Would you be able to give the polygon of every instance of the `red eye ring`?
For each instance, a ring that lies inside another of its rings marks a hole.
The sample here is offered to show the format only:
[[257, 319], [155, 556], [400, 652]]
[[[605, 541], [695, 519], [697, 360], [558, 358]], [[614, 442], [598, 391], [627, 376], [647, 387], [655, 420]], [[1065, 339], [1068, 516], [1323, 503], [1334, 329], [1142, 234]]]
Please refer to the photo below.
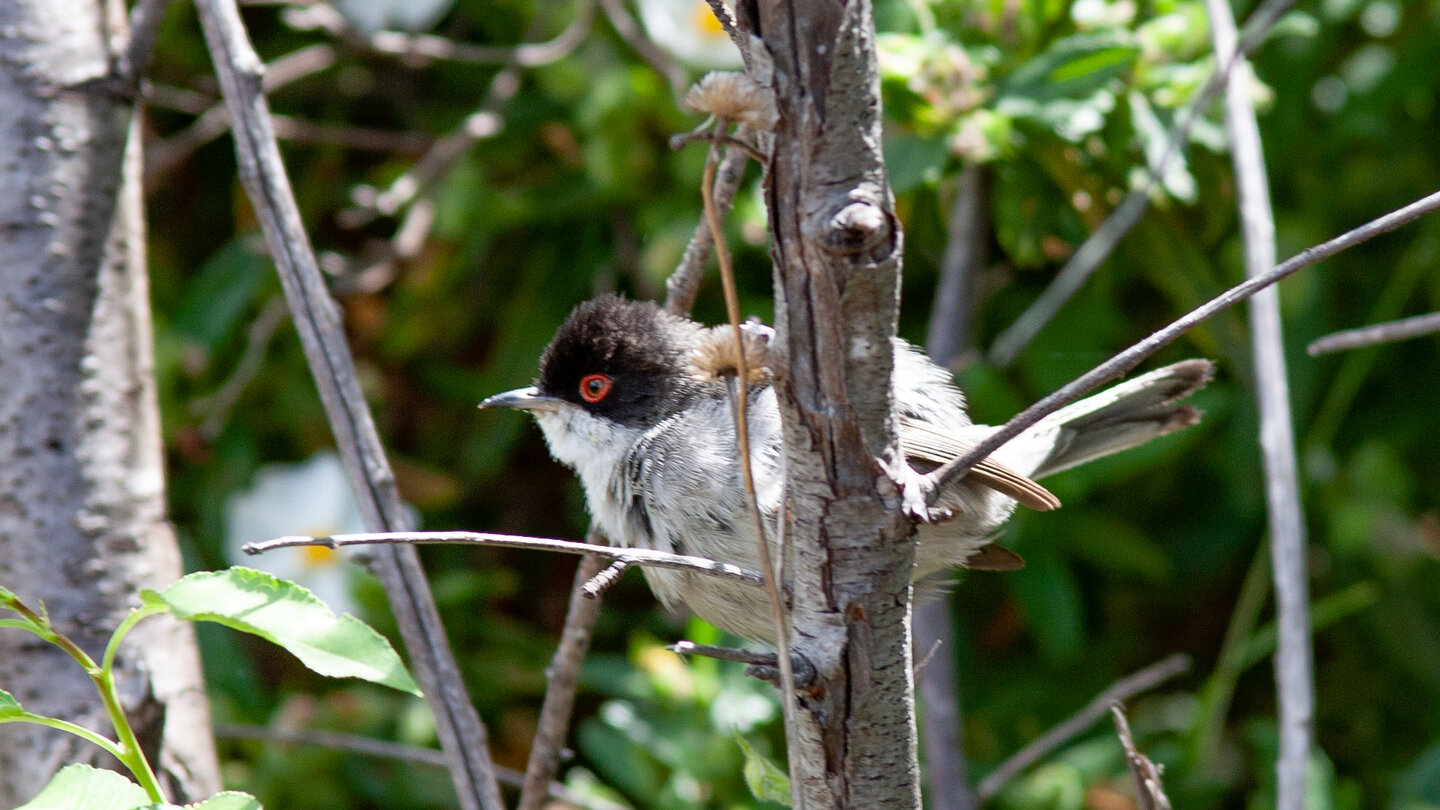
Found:
[[608, 374], [600, 373], [585, 375], [579, 382], [579, 392], [582, 399], [588, 403], [598, 403], [608, 395], [613, 385], [613, 380]]

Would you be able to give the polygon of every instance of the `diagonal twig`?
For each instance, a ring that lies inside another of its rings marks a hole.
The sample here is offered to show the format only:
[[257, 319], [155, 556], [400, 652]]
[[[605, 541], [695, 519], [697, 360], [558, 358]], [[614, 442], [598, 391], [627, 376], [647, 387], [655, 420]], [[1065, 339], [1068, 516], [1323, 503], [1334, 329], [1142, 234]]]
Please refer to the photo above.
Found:
[[[262, 226], [313, 375], [367, 526], [378, 529], [404, 529], [409, 523], [358, 380], [336, 307], [325, 287], [286, 174], [263, 93], [262, 65], [250, 42], [234, 0], [197, 0], [195, 5], [231, 117], [240, 177]], [[371, 567], [385, 588], [413, 666], [435, 717], [437, 733], [448, 758], [460, 806], [465, 810], [500, 810], [504, 807], [488, 751], [488, 736], [466, 691], [414, 548], [388, 547], [373, 555]]]
[[1094, 368], [1027, 408], [981, 442], [968, 453], [927, 474], [926, 483], [932, 498], [944, 487], [956, 481], [982, 459], [1045, 417], [1104, 383], [1121, 376], [1190, 329], [1207, 321], [1220, 312], [1304, 268], [1381, 234], [1395, 229], [1440, 208], [1440, 192], [1436, 192], [1327, 241], [1302, 251], [1263, 275], [1241, 282]]
[[1440, 332], [1440, 311], [1423, 315], [1336, 332], [1313, 341], [1307, 348], [1308, 355], [1315, 356], [1411, 339]]
[[[497, 135], [504, 125], [498, 112], [520, 89], [522, 68], [535, 66], [531, 63], [523, 63], [517, 54], [493, 77], [479, 106], [462, 120], [451, 132], [439, 138], [415, 164], [383, 190], [367, 189], [356, 193], [357, 210], [349, 211], [344, 224], [348, 227], [361, 227], [376, 216], [394, 216], [425, 194], [462, 157], [478, 142]], [[567, 30], [588, 31], [593, 17], [595, 0], [581, 0], [577, 15]], [[564, 50], [546, 50], [547, 61], [558, 60], [578, 46], [582, 38], [566, 37], [553, 40], [566, 46]]]
[[[197, 111], [197, 117], [188, 127], [156, 144], [147, 151], [145, 170], [146, 188], [155, 188], [165, 176], [198, 149], [226, 132], [230, 127], [231, 115], [223, 101], [207, 99], [207, 108]], [[339, 54], [330, 45], [310, 45], [281, 56], [264, 65], [261, 90], [268, 94], [296, 81], [326, 70], [336, 63]], [[152, 92], [155, 101], [166, 106], [186, 106], [199, 100], [199, 95], [158, 86]]]
[[[1275, 584], [1278, 636], [1275, 664], [1280, 740], [1277, 768], [1277, 810], [1302, 810], [1306, 805], [1308, 766], [1313, 739], [1314, 683], [1311, 647], [1305, 525], [1301, 504], [1278, 290], [1273, 286], [1257, 293], [1248, 303], [1257, 394], [1273, 576]], [[1239, 207], [1246, 275], [1252, 279], [1267, 273], [1275, 264], [1275, 228], [1259, 128], [1243, 69], [1232, 73], [1226, 84], [1225, 118], [1231, 144]], [[1237, 54], [1237, 32], [1228, 0], [1206, 0], [1217, 61], [1246, 60]]]
[[1137, 805], [1138, 810], [1171, 810], [1171, 804], [1164, 790], [1161, 778], [1161, 769], [1145, 755], [1139, 752], [1136, 747], [1122, 707], [1118, 700], [1109, 706], [1119, 739], [1126, 753], [1127, 764], [1135, 784]]
[[1126, 234], [1136, 225], [1148, 206], [1150, 196], [1165, 175], [1193, 126], [1215, 98], [1244, 56], [1258, 47], [1280, 16], [1293, 4], [1293, 0], [1267, 0], [1251, 14], [1239, 50], [1229, 58], [1218, 58], [1215, 70], [1205, 84], [1183, 111], [1169, 133], [1160, 159], [1151, 167], [1144, 185], [1129, 192], [1116, 208], [1082, 244], [1042, 294], [1008, 327], [994, 340], [988, 353], [989, 359], [997, 365], [1008, 366], [1083, 285], [1090, 275], [1113, 251]]
[[[667, 296], [664, 306], [667, 312], [679, 315], [689, 315], [715, 244], [710, 230], [703, 216], [698, 223], [679, 264], [666, 281]], [[715, 171], [711, 202], [723, 218], [732, 206], [745, 170], [748, 154], [742, 149], [730, 146]], [[749, 138], [748, 127], [742, 126], [736, 129], [735, 138]]]
[[1087, 729], [1104, 716], [1112, 704], [1153, 688], [1189, 669], [1191, 662], [1188, 656], [1177, 653], [1115, 682], [1078, 712], [1040, 736], [1005, 761], [976, 786], [976, 795], [982, 803], [995, 796], [1011, 779], [1036, 762]]
[[653, 69], [665, 78], [676, 98], [682, 97], [690, 81], [688, 72], [681, 66], [662, 48], [652, 40], [626, 8], [623, 0], [599, 0], [602, 9], [615, 32]]

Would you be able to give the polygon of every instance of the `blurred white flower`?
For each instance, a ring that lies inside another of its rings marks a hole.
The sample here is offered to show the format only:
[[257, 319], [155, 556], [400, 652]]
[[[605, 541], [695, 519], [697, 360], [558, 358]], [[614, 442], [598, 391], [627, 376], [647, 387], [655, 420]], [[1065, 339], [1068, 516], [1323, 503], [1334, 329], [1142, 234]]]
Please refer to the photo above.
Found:
[[352, 27], [367, 35], [372, 35], [381, 30], [391, 30], [409, 33], [417, 33], [428, 30], [451, 10], [455, 0], [335, 0], [334, 6]]
[[707, 69], [734, 69], [744, 66], [741, 54], [717, 20], [708, 3], [703, 0], [639, 0], [639, 16], [651, 39], [679, 60], [694, 68]]
[[338, 614], [358, 612], [350, 592], [350, 582], [361, 568], [346, 559], [344, 552], [317, 546], [276, 549], [257, 556], [245, 555], [241, 548], [247, 543], [293, 535], [322, 536], [366, 531], [364, 523], [339, 457], [327, 449], [298, 464], [271, 464], [260, 468], [250, 489], [233, 494], [226, 503], [226, 550], [228, 559], [234, 564], [256, 568], [307, 587]]

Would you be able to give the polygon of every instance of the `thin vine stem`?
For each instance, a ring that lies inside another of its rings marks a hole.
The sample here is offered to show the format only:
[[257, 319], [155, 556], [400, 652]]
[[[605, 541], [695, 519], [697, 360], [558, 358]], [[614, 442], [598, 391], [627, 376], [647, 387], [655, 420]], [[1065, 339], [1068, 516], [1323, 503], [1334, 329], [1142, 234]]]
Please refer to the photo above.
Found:
[[167, 801], [156, 776], [141, 747], [124, 709], [110, 665], [113, 661], [114, 648], [118, 646], [117, 636], [123, 637], [122, 629], [126, 632], [141, 618], [155, 611], [151, 608], [142, 608], [132, 612], [112, 636], [104, 657], [105, 666], [99, 665], [72, 640], [52, 626], [47, 616], [36, 612], [17, 598], [5, 599], [5, 607], [21, 615], [21, 620], [5, 620], [5, 627], [21, 627], [61, 649], [82, 667], [95, 686], [118, 737], [118, 744], [75, 724], [26, 712], [25, 719], [75, 734], [102, 747], [122, 762], [153, 801], [163, 804]]
[[[804, 798], [794, 764], [796, 726], [793, 664], [790, 657], [788, 625], [779, 583], [783, 581], [783, 570], [772, 559], [754, 482], [748, 428], [748, 363], [740, 320], [738, 293], [718, 212], [713, 199], [713, 190], [718, 154], [718, 139], [711, 141], [702, 178], [702, 199], [705, 218], [713, 239], [726, 307], [736, 349], [736, 373], [734, 378], [736, 430], [740, 468], [756, 535], [759, 559], [774, 626], [787, 742], [787, 762], [791, 763], [790, 772], [792, 806], [798, 810], [804, 810]], [[723, 135], [729, 122], [719, 118], [716, 135]]]
[[120, 744], [82, 726], [60, 719], [24, 711], [16, 715], [0, 718], [0, 724], [14, 722], [25, 722], [60, 730], [85, 740], [101, 748], [123, 762], [125, 762], [125, 754]]
[[133, 610], [120, 624], [112, 634], [103, 655], [101, 663], [101, 670], [108, 672], [113, 672], [113, 663], [119, 647], [126, 635], [142, 620], [150, 616], [162, 614], [168, 612], [164, 607], [147, 605]]

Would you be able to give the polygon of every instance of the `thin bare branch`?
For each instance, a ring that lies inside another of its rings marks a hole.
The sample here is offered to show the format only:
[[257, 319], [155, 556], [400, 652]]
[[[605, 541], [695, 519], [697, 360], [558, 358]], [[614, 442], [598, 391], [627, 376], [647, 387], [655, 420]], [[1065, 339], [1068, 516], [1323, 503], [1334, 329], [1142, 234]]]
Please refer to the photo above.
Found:
[[273, 118], [277, 138], [295, 143], [336, 145], [353, 150], [386, 153], [404, 156], [417, 156], [424, 153], [436, 140], [432, 135], [412, 132], [396, 132], [388, 130], [350, 125], [333, 125], [276, 114]]
[[[197, 119], [180, 132], [147, 148], [145, 171], [145, 188], [155, 188], [167, 174], [201, 147], [228, 131], [230, 127], [230, 113], [222, 101], [211, 99], [205, 108], [196, 111], [193, 107], [205, 96], [181, 89], [156, 87], [152, 90], [147, 100], [151, 103], [197, 113]], [[272, 93], [289, 84], [323, 71], [334, 65], [338, 58], [337, 52], [330, 45], [310, 45], [280, 57], [265, 65], [261, 81], [262, 93]]]
[[595, 555], [606, 559], [623, 560], [632, 565], [655, 567], [705, 574], [761, 587], [765, 584], [760, 573], [729, 564], [708, 559], [641, 548], [625, 548], [546, 538], [462, 531], [438, 532], [411, 532], [399, 531], [338, 534], [323, 537], [289, 536], [248, 544], [243, 548], [246, 554], [260, 554], [277, 548], [301, 546], [321, 546], [332, 548], [366, 545], [409, 546], [427, 544], [466, 544], [558, 552], [570, 554]]
[[1165, 146], [1158, 161], [1151, 166], [1144, 186], [1129, 192], [1116, 208], [1084, 242], [1041, 295], [992, 344], [987, 356], [994, 364], [1008, 366], [1083, 285], [1090, 275], [1114, 250], [1121, 240], [1137, 223], [1147, 208], [1151, 195], [1164, 178], [1194, 124], [1215, 99], [1244, 57], [1259, 45], [1282, 14], [1293, 4], [1293, 0], [1266, 0], [1250, 16], [1240, 51], [1229, 58], [1217, 59], [1217, 68], [1200, 91], [1182, 112], [1168, 134]]
[[1440, 332], [1440, 312], [1439, 312], [1337, 332], [1313, 341], [1307, 348], [1308, 355], [1315, 356], [1411, 339]]
[[247, 330], [246, 345], [241, 357], [224, 383], [213, 394], [191, 401], [191, 413], [204, 418], [199, 428], [201, 435], [210, 441], [218, 437], [240, 396], [262, 369], [265, 355], [276, 331], [284, 321], [288, 311], [283, 300], [273, 296], [265, 305]]
[[715, 646], [685, 641], [680, 641], [668, 646], [671, 651], [683, 656], [698, 656], [754, 666], [775, 666], [777, 662], [774, 653], [758, 653], [750, 650]]
[[997, 794], [1007, 783], [1021, 772], [1092, 726], [1103, 717], [1113, 704], [1154, 688], [1164, 682], [1188, 670], [1191, 664], [1189, 656], [1177, 653], [1115, 682], [1078, 712], [1040, 736], [1010, 757], [978, 784], [976, 794], [980, 802], [985, 802]]
[[[604, 558], [588, 555], [581, 558], [576, 572], [561, 640], [546, 672], [547, 687], [523, 780], [523, 786], [517, 810], [542, 810], [549, 796], [554, 795], [552, 785], [558, 773], [560, 757], [569, 728], [579, 682], [580, 670], [589, 647], [594, 626], [599, 614], [599, 600], [585, 594], [585, 586], [605, 565]], [[599, 530], [592, 527], [586, 539], [597, 544], [604, 539]]]
[[[698, 644], [688, 641], [679, 641], [667, 648], [683, 656], [698, 656], [747, 665], [747, 674], [780, 688], [783, 677], [777, 653]], [[789, 668], [793, 679], [792, 688], [807, 688], [814, 684], [817, 674], [815, 669], [803, 656], [792, 652]]]
[[[444, 768], [448, 764], [442, 751], [436, 749], [385, 741], [348, 733], [317, 729], [303, 729], [241, 724], [228, 724], [215, 726], [215, 736], [224, 739], [244, 739], [287, 744], [303, 744]], [[518, 785], [521, 781], [519, 772], [497, 766], [497, 777], [504, 783]]]
[[[693, 235], [684, 252], [680, 264], [666, 281], [667, 295], [664, 308], [672, 314], [688, 315], [692, 307], [713, 249], [713, 241], [710, 230], [703, 217], [697, 224]], [[713, 205], [723, 218], [731, 208], [743, 177], [748, 155], [744, 150], [732, 147], [727, 149], [715, 173], [712, 197]], [[735, 134], [736, 138], [749, 138], [748, 127], [738, 127]]]
[[350, 228], [362, 226], [376, 215], [394, 216], [419, 198], [479, 141], [495, 136], [502, 130], [503, 122], [497, 111], [511, 99], [520, 87], [520, 68], [512, 64], [497, 73], [479, 107], [465, 118], [458, 127], [436, 141], [411, 169], [397, 178], [385, 190], [359, 189], [353, 195], [361, 209], [345, 217]]
[[[349, 733], [318, 729], [302, 729], [242, 724], [229, 724], [215, 726], [215, 735], [222, 739], [253, 740], [276, 743], [309, 745], [364, 755], [443, 768], [447, 766], [444, 753], [440, 750], [376, 739]], [[561, 783], [553, 782], [548, 786], [549, 796], [580, 807], [596, 810], [617, 810], [620, 806], [578, 795]], [[496, 765], [497, 780], [504, 784], [517, 787], [524, 783], [524, 775], [517, 770]]]
[[1138, 810], [1171, 810], [1171, 803], [1164, 791], [1160, 770], [1149, 758], [1137, 750], [1120, 701], [1111, 704], [1110, 709], [1116, 730], [1126, 754], [1127, 763], [1135, 783]]
[[678, 100], [683, 94], [691, 81], [688, 72], [650, 38], [626, 8], [623, 0], [600, 0], [601, 6], [611, 26], [622, 39], [647, 63], [658, 73], [663, 76]]
[[[963, 723], [956, 663], [952, 652], [956, 637], [948, 599], [918, 600], [914, 607], [913, 634], [917, 645], [933, 641], [936, 646], [925, 664], [917, 665], [916, 688], [920, 701], [922, 750], [924, 754], [924, 776], [934, 810], [971, 810], [976, 803], [970, 789], [962, 735]], [[970, 324], [976, 307], [975, 280], [983, 263], [987, 239], [986, 169], [972, 164], [961, 171], [947, 229], [947, 241], [925, 346], [932, 359], [948, 367], [969, 344]]]
[[985, 262], [988, 235], [987, 198], [987, 169], [978, 165], [967, 165], [959, 175], [955, 199], [947, 226], [947, 238], [926, 339], [926, 351], [939, 365], [951, 367], [970, 346], [972, 321], [976, 307], [977, 277]]
[[[234, 0], [198, 0], [195, 4], [232, 121], [240, 177], [259, 219], [339, 449], [367, 525], [380, 530], [407, 529], [407, 517], [357, 377], [336, 306], [325, 287], [286, 174], [263, 91], [262, 65], [250, 42]], [[435, 716], [437, 732], [448, 759], [460, 806], [466, 810], [500, 810], [504, 807], [489, 755], [487, 734], [467, 694], [414, 548], [387, 547], [370, 556], [371, 568], [385, 587], [412, 664]]]
[[693, 142], [702, 141], [724, 144], [728, 146], [740, 149], [757, 162], [763, 163], [765, 159], [763, 154], [758, 147], [736, 137], [728, 135], [701, 132], [700, 131], [677, 134], [670, 139], [669, 146], [673, 149], [678, 150]]
[[377, 216], [395, 216], [422, 197], [478, 142], [497, 135], [503, 127], [503, 120], [497, 112], [520, 90], [522, 68], [558, 60], [578, 47], [593, 20], [595, 0], [580, 0], [577, 16], [562, 34], [544, 44], [544, 61], [535, 61], [522, 46], [510, 49], [511, 57], [492, 79], [477, 109], [465, 117], [456, 128], [436, 141], [411, 169], [398, 177], [386, 189], [358, 188], [353, 194], [357, 207], [341, 214], [342, 225], [353, 228], [362, 227]]
[[[1260, 425], [1259, 439], [1265, 473], [1273, 576], [1275, 581], [1278, 639], [1275, 663], [1280, 740], [1277, 768], [1277, 810], [1302, 810], [1306, 805], [1309, 758], [1313, 743], [1314, 685], [1310, 630], [1305, 527], [1301, 503], [1278, 290], [1272, 286], [1257, 293], [1248, 303]], [[1275, 228], [1261, 140], [1245, 70], [1233, 71], [1226, 84], [1225, 119], [1231, 143], [1247, 278], [1261, 277], [1273, 268], [1276, 256]], [[1237, 53], [1237, 32], [1228, 0], [1206, 0], [1218, 62], [1236, 61], [1243, 69], [1246, 59]]]
[[1185, 332], [1207, 321], [1218, 313], [1268, 287], [1303, 268], [1412, 221], [1440, 207], [1440, 191], [1297, 254], [1262, 276], [1251, 278], [1229, 289], [1113, 357], [1027, 408], [961, 458], [955, 459], [925, 476], [932, 496], [945, 486], [957, 480], [982, 459], [1048, 415], [1108, 381], [1122, 376], [1146, 358], [1168, 345]]
[[585, 582], [582, 588], [582, 595], [594, 600], [615, 584], [629, 567], [629, 562], [623, 559], [613, 561]]

